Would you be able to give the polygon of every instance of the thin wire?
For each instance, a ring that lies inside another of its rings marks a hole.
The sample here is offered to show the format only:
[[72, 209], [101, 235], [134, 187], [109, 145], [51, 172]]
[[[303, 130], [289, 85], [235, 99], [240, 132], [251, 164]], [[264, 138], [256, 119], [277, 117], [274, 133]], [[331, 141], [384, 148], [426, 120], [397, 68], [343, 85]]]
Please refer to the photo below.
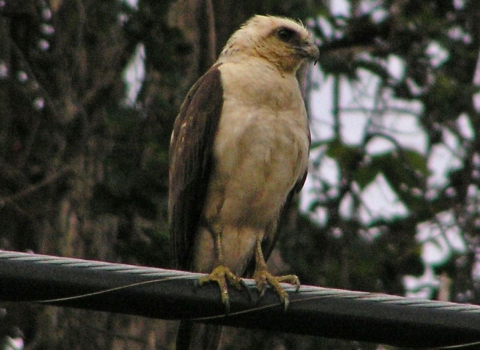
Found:
[[[0, 259], [5, 259], [63, 266], [68, 266], [76, 268], [100, 270], [124, 274], [135, 274], [143, 276], [157, 276], [160, 278], [147, 281], [137, 282], [100, 291], [62, 298], [39, 300], [35, 300], [35, 302], [47, 303], [78, 299], [108, 293], [114, 291], [130, 288], [137, 286], [183, 279], [188, 280], [195, 280], [204, 274], [172, 270], [168, 270], [130, 265], [122, 264], [116, 264], [98, 261], [87, 261], [79, 259], [69, 258], [62, 258], [30, 254], [0, 251]], [[433, 301], [425, 299], [407, 298], [399, 296], [383, 294], [374, 294], [366, 292], [350, 291], [345, 290], [308, 286], [302, 286], [298, 292], [301, 295], [311, 295], [311, 297], [294, 300], [290, 302], [296, 304], [324, 298], [349, 299], [355, 299], [370, 302], [410, 307], [436, 309], [441, 309], [458, 312], [463, 312], [476, 314], [480, 314], [480, 306], [469, 304], [461, 304], [449, 302]], [[295, 287], [288, 284], [282, 284], [286, 292], [295, 294]], [[247, 279], [245, 281], [246, 285], [251, 287], [255, 286], [255, 281]], [[260, 308], [273, 307], [281, 304], [280, 302], [262, 307]], [[258, 310], [259, 308], [244, 310], [238, 312], [241, 313]], [[213, 317], [224, 317], [222, 315], [205, 318], [199, 318], [198, 320], [210, 319]]]
[[72, 300], [76, 300], [98, 295], [106, 294], [115, 291], [119, 290], [123, 290], [134, 287], [144, 285], [162, 282], [173, 280], [181, 279], [185, 279], [185, 276], [178, 276], [176, 277], [169, 277], [161, 279], [157, 279], [128, 284], [116, 287], [110, 288], [95, 292], [87, 293], [66, 297], [50, 299], [32, 300], [28, 300], [29, 302], [44, 303], [51, 303], [67, 301]]

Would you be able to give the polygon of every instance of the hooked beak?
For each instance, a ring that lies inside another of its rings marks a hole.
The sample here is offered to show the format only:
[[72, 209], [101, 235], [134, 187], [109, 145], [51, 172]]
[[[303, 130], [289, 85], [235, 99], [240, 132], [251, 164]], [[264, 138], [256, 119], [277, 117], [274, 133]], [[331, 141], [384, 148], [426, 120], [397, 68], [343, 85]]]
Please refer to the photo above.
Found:
[[305, 43], [305, 45], [297, 47], [296, 48], [297, 53], [302, 57], [313, 60], [316, 64], [319, 58], [319, 50], [318, 46], [313, 43]]

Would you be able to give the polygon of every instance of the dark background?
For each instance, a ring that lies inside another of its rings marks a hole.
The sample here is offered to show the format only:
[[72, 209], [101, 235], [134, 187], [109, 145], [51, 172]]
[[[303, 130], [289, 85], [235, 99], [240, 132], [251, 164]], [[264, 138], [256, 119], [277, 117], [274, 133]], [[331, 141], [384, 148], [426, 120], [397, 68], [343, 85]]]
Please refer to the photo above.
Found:
[[[479, 88], [473, 81], [479, 54], [480, 1], [406, 0], [350, 1], [350, 16], [332, 16], [327, 1], [251, 0], [140, 0], [136, 9], [116, 0], [20, 0], [4, 1], [0, 6], [0, 249], [163, 267], [169, 267], [167, 213], [168, 144], [174, 119], [188, 88], [210, 66], [233, 30], [254, 14], [285, 15], [310, 23], [321, 44], [321, 58], [316, 67], [325, 79], [333, 78], [332, 102], [334, 119], [333, 138], [313, 143], [312, 173], [325, 156], [335, 159], [339, 177], [333, 185], [313, 176], [311, 188], [317, 195], [309, 206], [311, 213], [320, 208], [327, 218], [317, 225], [292, 207], [284, 232], [271, 261], [272, 270], [297, 273], [303, 283], [347, 289], [405, 295], [402, 277], [423, 275], [422, 246], [415, 238], [418, 224], [429, 221], [440, 228], [432, 243], [445, 242], [450, 254], [431, 268], [449, 282], [446, 300], [477, 303], [480, 297], [475, 272], [479, 244], [480, 120], [473, 98]], [[0, 331], [5, 336], [15, 325], [25, 333], [26, 349], [172, 349], [175, 323], [114, 314], [23, 304], [2, 304]], [[388, 91], [394, 98], [421, 103], [422, 109], [415, 117], [428, 139], [424, 154], [401, 146], [392, 132], [368, 129], [359, 145], [347, 145], [341, 135], [340, 82], [356, 83], [362, 70], [379, 78], [378, 95]], [[377, 345], [292, 335], [228, 329], [224, 349], [376, 349]], [[363, 201], [357, 193], [373, 182], [377, 174], [382, 174], [407, 210], [407, 215], [363, 221], [358, 213]], [[432, 186], [430, 158], [437, 145], [446, 145], [447, 133], [459, 146], [453, 150], [459, 165], [446, 171], [446, 183]], [[126, 103], [125, 69], [139, 46], [143, 43], [146, 75], [135, 103]], [[377, 137], [388, 139], [394, 147], [381, 154], [367, 154], [368, 142]], [[393, 78], [384, 63], [392, 55], [404, 62], [404, 74], [398, 79]], [[434, 64], [427, 50], [433, 41], [449, 54], [440, 65]], [[453, 249], [445, 233], [454, 225], [466, 250]], [[465, 134], [456, 121], [462, 113], [469, 120], [471, 136]], [[343, 215], [339, 209], [346, 197], [351, 197], [351, 215]], [[337, 34], [328, 33], [311, 18], [322, 18]], [[370, 3], [374, 10], [386, 13], [379, 21], [361, 3]], [[448, 225], [442, 223], [438, 214], [450, 212], [454, 220]], [[433, 299], [438, 297], [438, 283], [425, 286]], [[302, 81], [307, 91], [315, 87], [302, 75]], [[322, 101], [311, 101], [311, 105], [321, 109]]]

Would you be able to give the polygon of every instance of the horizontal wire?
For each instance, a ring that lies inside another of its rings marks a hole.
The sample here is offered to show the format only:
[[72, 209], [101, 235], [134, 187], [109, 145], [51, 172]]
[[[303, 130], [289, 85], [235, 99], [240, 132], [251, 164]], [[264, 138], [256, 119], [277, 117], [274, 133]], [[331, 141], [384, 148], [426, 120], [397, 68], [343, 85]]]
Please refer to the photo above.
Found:
[[[408, 298], [392, 295], [344, 290], [302, 285], [297, 293], [294, 285], [282, 284], [290, 299], [290, 307], [284, 312], [278, 297], [271, 289], [261, 298], [256, 294], [256, 282], [245, 278], [245, 285], [256, 298], [253, 303], [244, 293], [233, 288], [229, 291], [231, 302], [231, 311], [227, 316], [219, 297], [220, 293], [213, 283], [198, 288], [196, 281], [203, 274], [122, 264], [4, 251], [0, 251], [0, 300], [31, 302], [141, 315], [149, 317], [172, 319], [183, 319], [236, 326], [266, 329], [382, 343], [400, 346], [445, 347], [480, 341], [480, 307], [476, 305]], [[338, 323], [338, 327], [332, 327], [332, 320]], [[262, 317], [268, 318], [269, 322], [262, 322]], [[426, 331], [431, 335], [425, 340]]]

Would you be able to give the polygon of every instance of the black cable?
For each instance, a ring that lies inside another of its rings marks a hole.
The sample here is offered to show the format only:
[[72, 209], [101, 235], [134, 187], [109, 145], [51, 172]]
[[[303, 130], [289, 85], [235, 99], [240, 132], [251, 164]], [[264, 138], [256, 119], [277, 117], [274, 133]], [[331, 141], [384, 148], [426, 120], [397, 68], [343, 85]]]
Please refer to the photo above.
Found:
[[0, 251], [0, 301], [31, 302], [168, 319], [193, 319], [198, 321], [239, 327], [261, 329], [380, 343], [406, 347], [444, 347], [480, 341], [480, 306], [407, 298], [395, 296], [307, 286], [302, 286], [297, 294], [294, 287], [284, 285], [290, 297], [290, 305], [286, 312], [273, 291], [269, 290], [260, 300], [253, 280], [244, 280], [251, 293], [230, 288], [230, 314], [225, 316], [225, 308], [221, 302], [218, 287], [212, 283], [196, 288], [195, 283], [200, 274], [136, 266], [4, 251]]

